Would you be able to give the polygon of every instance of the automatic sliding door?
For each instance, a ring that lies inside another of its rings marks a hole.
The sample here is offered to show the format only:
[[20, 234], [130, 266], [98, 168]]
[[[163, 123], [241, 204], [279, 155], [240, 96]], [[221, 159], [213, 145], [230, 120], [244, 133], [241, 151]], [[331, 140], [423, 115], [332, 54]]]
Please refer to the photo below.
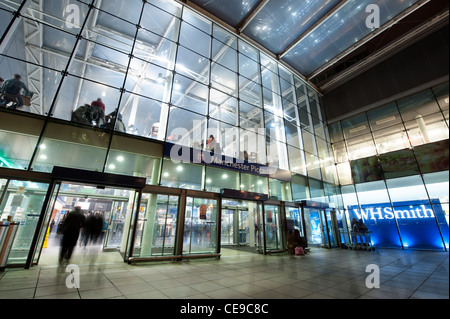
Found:
[[217, 211], [217, 200], [213, 199], [208, 199], [187, 197], [186, 202], [185, 224], [184, 228], [183, 249], [183, 255], [198, 254], [213, 254], [217, 253], [217, 220], [218, 216]]
[[175, 196], [156, 194], [143, 194], [136, 232], [135, 243], [133, 253], [133, 257], [142, 258], [146, 258], [156, 256], [175, 255], [175, 242], [177, 225], [179, 202], [179, 197]]
[[304, 208], [305, 227], [307, 240], [309, 245], [322, 245], [323, 241], [322, 232], [322, 228], [320, 212], [319, 210], [315, 209]]
[[280, 210], [279, 206], [273, 205], [265, 205], [265, 226], [266, 246], [266, 250], [277, 250], [281, 249], [282, 243], [281, 244], [280, 221]]
[[222, 211], [221, 220], [221, 245], [233, 245], [234, 243], [234, 210], [227, 209], [223, 209]]

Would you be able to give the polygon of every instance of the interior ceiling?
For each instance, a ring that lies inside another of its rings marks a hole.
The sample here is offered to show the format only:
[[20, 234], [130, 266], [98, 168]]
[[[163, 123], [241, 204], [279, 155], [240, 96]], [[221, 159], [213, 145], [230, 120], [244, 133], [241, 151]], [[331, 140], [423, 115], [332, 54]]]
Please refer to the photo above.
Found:
[[[442, 27], [448, 23], [449, 0], [269, 0], [229, 0], [225, 1], [221, 0], [177, 0], [180, 2], [204, 14], [239, 34], [245, 39], [267, 52], [284, 64], [289, 66], [311, 83], [323, 94], [338, 87], [347, 81]], [[372, 12], [366, 12], [366, 7], [376, 4], [380, 11], [380, 29], [368, 29], [366, 21]]]

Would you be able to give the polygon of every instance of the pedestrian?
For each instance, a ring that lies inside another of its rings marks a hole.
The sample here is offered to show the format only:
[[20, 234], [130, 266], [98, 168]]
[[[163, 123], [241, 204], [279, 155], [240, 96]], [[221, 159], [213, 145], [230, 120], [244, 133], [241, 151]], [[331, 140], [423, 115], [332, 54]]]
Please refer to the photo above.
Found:
[[85, 219], [80, 207], [76, 207], [74, 211], [72, 211], [65, 217], [63, 225], [62, 234], [61, 249], [59, 259], [61, 266], [64, 262], [68, 263], [70, 260], [75, 246], [79, 238], [80, 233], [80, 229], [83, 227]]

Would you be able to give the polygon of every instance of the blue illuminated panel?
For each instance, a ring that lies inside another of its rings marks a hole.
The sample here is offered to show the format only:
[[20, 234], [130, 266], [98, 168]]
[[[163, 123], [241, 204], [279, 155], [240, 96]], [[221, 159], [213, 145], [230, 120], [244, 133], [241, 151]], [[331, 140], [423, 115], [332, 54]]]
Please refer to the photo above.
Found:
[[[419, 249], [444, 250], [444, 242], [448, 244], [448, 236], [449, 230], [448, 225], [445, 221], [445, 214], [438, 200], [433, 200], [431, 206], [429, 201], [419, 201], [397, 202], [392, 205], [389, 203], [384, 204], [364, 205], [360, 208], [356, 206], [348, 206], [350, 221], [354, 218], [358, 220], [362, 218], [372, 233], [372, 242], [375, 247], [397, 248], [401, 248], [400, 235], [404, 248]], [[441, 232], [439, 230], [437, 221], [439, 221]]]

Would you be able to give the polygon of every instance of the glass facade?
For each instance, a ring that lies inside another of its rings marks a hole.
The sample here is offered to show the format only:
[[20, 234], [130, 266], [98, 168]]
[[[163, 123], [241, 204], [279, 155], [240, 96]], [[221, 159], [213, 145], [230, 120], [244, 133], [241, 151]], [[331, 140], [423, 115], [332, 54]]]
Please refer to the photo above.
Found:
[[[249, 176], [241, 172], [230, 172], [183, 163], [186, 169], [162, 159], [161, 147], [153, 142], [160, 141], [209, 151], [209, 137], [214, 135], [217, 154], [294, 173], [293, 180], [308, 177], [323, 188], [335, 184], [337, 175], [333, 164], [332, 149], [318, 93], [298, 76], [232, 33], [174, 1], [128, 1], [126, 6], [119, 0], [90, 4], [85, 1], [75, 1], [71, 4], [45, 0], [42, 8], [26, 1], [17, 18], [12, 15], [21, 3], [2, 3], [0, 9], [4, 32], [11, 25], [1, 51], [0, 74], [5, 80], [19, 74], [33, 96], [14, 112], [2, 113], [0, 130], [1, 166], [15, 169], [51, 173], [55, 166], [144, 177], [153, 185], [219, 192], [221, 188], [248, 189], [269, 194], [280, 200], [294, 200], [298, 197], [296, 184], [264, 176]], [[91, 103], [101, 98], [104, 110], [99, 112]]]
[[437, 250], [448, 249], [449, 241], [448, 221], [449, 217], [448, 140], [449, 136], [448, 117], [449, 90], [448, 83], [444, 84], [330, 125], [330, 131], [343, 199], [342, 209], [347, 214], [347, 220], [363, 218], [369, 228], [374, 234], [373, 244], [378, 247], [429, 249]]
[[[153, 0], [66, 1], [44, 0], [39, 3], [31, 1], [0, 1], [0, 78], [9, 79], [18, 74], [30, 92], [23, 92], [22, 101], [11, 100], [0, 108], [0, 169], [49, 176], [56, 167], [145, 178], [148, 186], [194, 192], [220, 193], [224, 189], [264, 194], [273, 202], [258, 210], [258, 227], [241, 225], [242, 229], [254, 227], [260, 232], [255, 236], [271, 250], [284, 250], [286, 214], [297, 230], [302, 223], [306, 233], [320, 220], [325, 227], [329, 211], [311, 211], [302, 221], [295, 211], [274, 202], [300, 202], [305, 200], [329, 204], [330, 210], [337, 209], [337, 219], [350, 221], [353, 216], [362, 217], [379, 236], [373, 240], [376, 246], [429, 249], [448, 247], [448, 83], [328, 126], [318, 92], [298, 75], [233, 33], [175, 1]], [[225, 234], [219, 223], [233, 224], [232, 215], [219, 211], [220, 204], [217, 199], [190, 193], [184, 203], [179, 202], [180, 194], [155, 192], [141, 195], [138, 219], [131, 218], [137, 212], [131, 205], [128, 227], [137, 231], [128, 233], [123, 242], [134, 242], [130, 256], [141, 258], [179, 254], [214, 254], [220, 249], [219, 240], [230, 242], [233, 236], [239, 239], [239, 227]], [[433, 234], [414, 243], [416, 224], [411, 218], [401, 216], [422, 216], [421, 224]], [[0, 181], [5, 208], [13, 179], [6, 177]], [[194, 155], [176, 162], [168, 151], [175, 147]], [[210, 152], [216, 156], [206, 163], [204, 156]], [[132, 206], [139, 203], [133, 191]], [[248, 220], [245, 215], [234, 220]], [[317, 228], [317, 235], [325, 232]]]

